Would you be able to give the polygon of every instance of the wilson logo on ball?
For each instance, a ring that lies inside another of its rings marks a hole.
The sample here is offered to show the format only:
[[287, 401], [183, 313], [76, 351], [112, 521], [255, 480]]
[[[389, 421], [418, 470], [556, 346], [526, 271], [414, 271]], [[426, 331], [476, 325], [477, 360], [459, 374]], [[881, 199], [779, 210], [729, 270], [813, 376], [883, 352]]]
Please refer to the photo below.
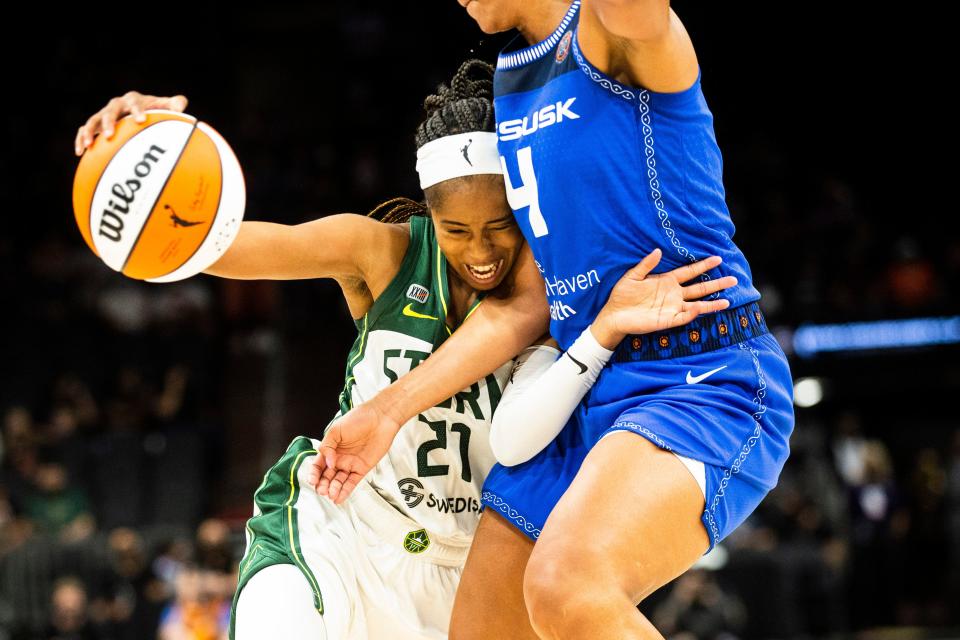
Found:
[[145, 123], [137, 124], [129, 117], [120, 120], [111, 139], [98, 137], [82, 158], [76, 172], [73, 197], [76, 220], [85, 242], [107, 266], [132, 278], [160, 282], [179, 280], [197, 274], [216, 262], [233, 241], [242, 221], [245, 204], [245, 187], [240, 166], [226, 141], [208, 125], [188, 115], [166, 111], [147, 111]]
[[115, 242], [121, 241], [124, 224], [123, 217], [130, 213], [130, 207], [135, 201], [137, 192], [141, 189], [141, 179], [148, 177], [151, 171], [152, 165], [159, 161], [158, 154], [163, 154], [167, 151], [156, 145], [151, 145], [150, 149], [133, 168], [136, 178], [129, 178], [122, 183], [114, 183], [109, 191], [120, 203], [111, 198], [108, 203], [109, 208], [104, 210], [100, 218], [99, 235]]

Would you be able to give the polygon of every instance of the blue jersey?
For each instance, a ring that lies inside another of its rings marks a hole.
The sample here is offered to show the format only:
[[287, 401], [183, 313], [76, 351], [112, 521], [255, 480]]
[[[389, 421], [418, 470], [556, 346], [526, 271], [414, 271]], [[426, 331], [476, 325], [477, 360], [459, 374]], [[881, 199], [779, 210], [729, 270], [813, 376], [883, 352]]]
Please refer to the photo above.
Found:
[[789, 437], [793, 427], [792, 382], [786, 357], [767, 329], [746, 260], [732, 241], [734, 230], [724, 199], [721, 156], [698, 78], [686, 91], [664, 94], [622, 85], [593, 67], [577, 47], [579, 1], [575, 1], [551, 36], [531, 47], [515, 41], [500, 56], [495, 77], [495, 111], [508, 200], [544, 277], [551, 315], [551, 334], [566, 350], [596, 316], [621, 275], [657, 247], [664, 252], [658, 271], [669, 270], [717, 254], [724, 263], [703, 277], [737, 276], [738, 285], [721, 293], [732, 305], [723, 312], [702, 315], [686, 326], [625, 339], [557, 438], [531, 460], [513, 467], [494, 466], [484, 485], [482, 501], [535, 540], [593, 447], [610, 432], [627, 430], [704, 467], [704, 510], [701, 520], [713, 546], [744, 520], [774, 485], [789, 453]]
[[703, 277], [737, 276], [739, 285], [722, 293], [733, 308], [759, 299], [746, 259], [732, 241], [734, 229], [724, 198], [721, 155], [713, 132], [713, 119], [702, 94], [699, 79], [685, 92], [663, 94], [621, 85], [594, 68], [583, 56], [577, 45], [578, 1], [573, 3], [557, 30], [541, 43], [527, 47], [520, 36], [499, 57], [495, 82], [495, 110], [498, 122], [499, 150], [506, 168], [507, 197], [544, 277], [551, 313], [551, 334], [565, 350], [597, 315], [621, 275], [656, 247], [664, 250], [658, 273], [713, 255], [722, 256], [723, 264]]

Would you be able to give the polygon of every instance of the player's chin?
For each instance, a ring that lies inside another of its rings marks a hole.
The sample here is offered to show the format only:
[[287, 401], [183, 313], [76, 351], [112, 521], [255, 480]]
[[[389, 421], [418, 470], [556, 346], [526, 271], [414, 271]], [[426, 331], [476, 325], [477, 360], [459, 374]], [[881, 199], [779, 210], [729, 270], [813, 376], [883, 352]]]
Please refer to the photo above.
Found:
[[496, 14], [487, 7], [483, 6], [478, 0], [469, 0], [465, 7], [468, 14], [477, 24], [481, 31], [487, 34], [494, 34], [509, 30], [511, 26], [502, 24], [497, 18]]

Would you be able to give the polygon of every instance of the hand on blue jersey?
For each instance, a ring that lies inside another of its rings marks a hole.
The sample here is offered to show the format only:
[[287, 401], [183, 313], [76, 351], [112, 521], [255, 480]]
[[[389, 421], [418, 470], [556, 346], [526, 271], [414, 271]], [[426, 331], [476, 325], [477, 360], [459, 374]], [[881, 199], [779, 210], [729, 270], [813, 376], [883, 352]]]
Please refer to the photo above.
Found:
[[614, 287], [608, 300], [591, 326], [591, 330], [600, 344], [611, 350], [628, 334], [641, 334], [685, 325], [701, 314], [723, 310], [729, 306], [729, 301], [723, 299], [704, 301], [700, 299], [736, 285], [736, 277], [728, 276], [687, 285], [683, 284], [718, 266], [723, 260], [716, 255], [661, 274], [649, 275], [659, 263], [663, 253], [656, 249], [638, 264], [626, 272]]
[[100, 110], [91, 116], [84, 125], [79, 128], [75, 138], [75, 154], [80, 157], [86, 149], [92, 144], [95, 136], [101, 133], [109, 139], [113, 134], [117, 120], [127, 115], [133, 115], [136, 122], [143, 122], [145, 117], [143, 112], [150, 109], [163, 109], [180, 112], [184, 111], [187, 105], [187, 98], [182, 95], [170, 97], [160, 97], [141, 94], [135, 91], [130, 91], [122, 96], [113, 98]]
[[337, 504], [343, 503], [367, 473], [386, 455], [400, 427], [396, 421], [377, 409], [374, 403], [370, 402], [354, 408], [329, 426], [320, 447], [320, 453], [314, 461], [314, 466], [310, 471], [309, 480], [320, 495], [324, 495]]

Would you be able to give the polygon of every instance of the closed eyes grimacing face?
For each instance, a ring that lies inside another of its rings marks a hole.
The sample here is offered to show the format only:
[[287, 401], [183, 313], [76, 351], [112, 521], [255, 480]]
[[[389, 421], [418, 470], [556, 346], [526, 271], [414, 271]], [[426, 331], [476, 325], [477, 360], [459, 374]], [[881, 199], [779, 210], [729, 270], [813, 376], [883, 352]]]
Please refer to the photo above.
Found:
[[506, 199], [502, 177], [498, 175], [480, 175], [448, 181], [431, 188], [427, 195], [439, 245], [452, 269], [465, 284], [479, 291], [489, 291], [499, 286], [510, 272], [523, 244], [523, 239]]

